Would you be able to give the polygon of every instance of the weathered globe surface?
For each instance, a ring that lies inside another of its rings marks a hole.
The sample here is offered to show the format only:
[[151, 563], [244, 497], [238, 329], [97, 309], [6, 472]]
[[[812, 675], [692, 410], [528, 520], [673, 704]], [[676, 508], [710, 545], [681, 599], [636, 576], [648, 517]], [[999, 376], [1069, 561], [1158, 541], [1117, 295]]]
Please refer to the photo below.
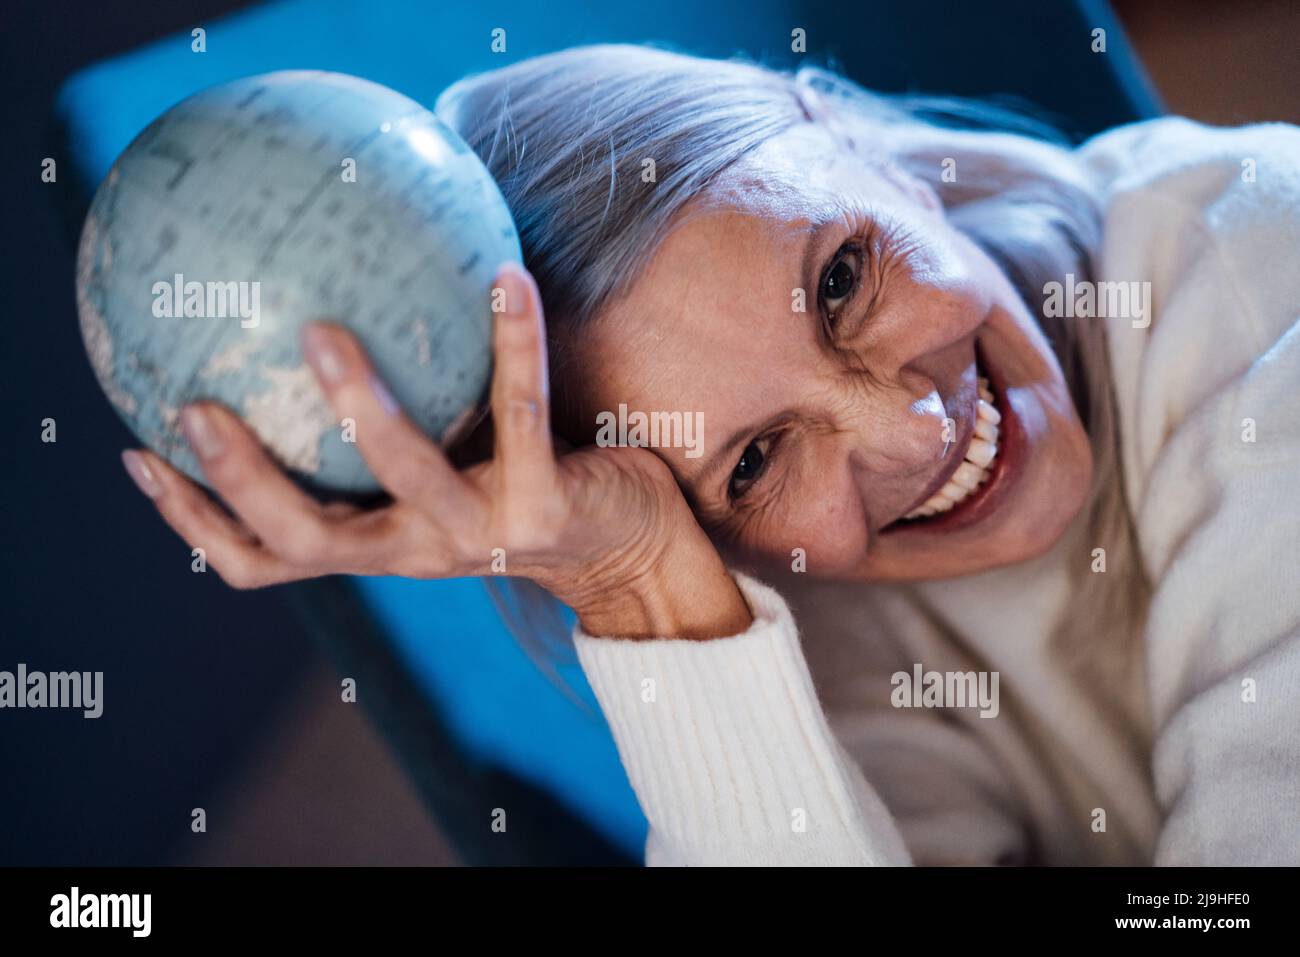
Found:
[[142, 441], [194, 479], [204, 479], [177, 422], [181, 407], [197, 399], [216, 399], [240, 415], [282, 464], [310, 488], [355, 493], [374, 491], [379, 487], [358, 452], [354, 427], [334, 414], [301, 354], [300, 328], [315, 319], [341, 322], [355, 333], [403, 409], [433, 438], [448, 443], [479, 410], [490, 377], [491, 282], [501, 262], [522, 260], [510, 212], [488, 172], [464, 142], [418, 103], [377, 84], [341, 74], [293, 70], [242, 79], [195, 94], [156, 119], [120, 156], [95, 196], [81, 236], [76, 270], [81, 331], [97, 378], [117, 411]]

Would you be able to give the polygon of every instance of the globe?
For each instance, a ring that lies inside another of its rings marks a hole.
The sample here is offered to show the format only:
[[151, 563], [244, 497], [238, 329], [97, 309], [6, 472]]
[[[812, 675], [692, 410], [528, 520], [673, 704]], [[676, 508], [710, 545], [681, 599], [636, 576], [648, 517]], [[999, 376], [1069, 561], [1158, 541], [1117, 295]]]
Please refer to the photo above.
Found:
[[501, 262], [522, 260], [515, 226], [497, 186], [475, 154], [431, 112], [402, 95], [364, 79], [326, 72], [288, 71], [245, 78], [200, 92], [171, 108], [140, 134], [116, 161], [94, 198], [79, 241], [76, 295], [81, 331], [94, 372], [112, 405], [141, 441], [200, 483], [202, 472], [177, 424], [181, 407], [200, 398], [219, 401], [238, 414], [291, 475], [312, 491], [365, 494], [380, 488], [358, 451], [355, 423], [337, 418], [301, 354], [300, 328], [315, 319], [339, 322], [354, 332], [401, 407], [430, 437], [446, 446], [463, 433], [481, 411], [491, 371], [491, 282]]

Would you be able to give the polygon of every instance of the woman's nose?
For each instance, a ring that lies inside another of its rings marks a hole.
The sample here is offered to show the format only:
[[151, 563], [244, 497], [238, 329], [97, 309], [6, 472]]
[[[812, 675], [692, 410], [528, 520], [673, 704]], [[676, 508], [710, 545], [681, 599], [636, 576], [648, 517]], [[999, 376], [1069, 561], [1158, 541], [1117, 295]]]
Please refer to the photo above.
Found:
[[879, 483], [894, 478], [910, 478], [921, 473], [928, 474], [942, 458], [948, 446], [956, 437], [957, 423], [946, 408], [937, 388], [927, 384], [924, 388], [891, 387], [878, 396], [869, 421], [860, 422], [852, 431], [850, 458], [855, 470], [867, 482]]
[[940, 384], [957, 374], [972, 356], [970, 345], [973, 336], [986, 316], [979, 299], [973, 303], [951, 289], [940, 293], [931, 292], [918, 300], [901, 321], [891, 322], [883, 329], [869, 356], [869, 365], [874, 376], [883, 381], [900, 383], [915, 390], [917, 378]]

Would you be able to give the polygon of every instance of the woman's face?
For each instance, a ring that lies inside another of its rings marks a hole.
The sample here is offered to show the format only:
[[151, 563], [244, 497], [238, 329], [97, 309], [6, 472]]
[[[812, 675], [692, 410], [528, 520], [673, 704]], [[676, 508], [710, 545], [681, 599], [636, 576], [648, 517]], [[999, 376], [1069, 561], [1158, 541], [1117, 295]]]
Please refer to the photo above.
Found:
[[[788, 569], [802, 548], [808, 574], [879, 580], [932, 579], [971, 573], [1028, 559], [1051, 546], [1082, 506], [1091, 484], [1090, 447], [1057, 361], [1031, 314], [992, 260], [949, 225], [929, 187], [838, 146], [822, 128], [806, 124], [772, 140], [727, 175], [719, 208], [700, 209], [671, 232], [626, 297], [611, 305], [573, 347], [580, 392], [569, 423], [594, 438], [598, 412], [677, 412], [702, 416], [703, 440], [697, 449], [661, 446], [654, 450], [671, 466], [702, 525], [730, 561], [758, 570]], [[980, 406], [980, 376], [988, 379], [993, 401]]]

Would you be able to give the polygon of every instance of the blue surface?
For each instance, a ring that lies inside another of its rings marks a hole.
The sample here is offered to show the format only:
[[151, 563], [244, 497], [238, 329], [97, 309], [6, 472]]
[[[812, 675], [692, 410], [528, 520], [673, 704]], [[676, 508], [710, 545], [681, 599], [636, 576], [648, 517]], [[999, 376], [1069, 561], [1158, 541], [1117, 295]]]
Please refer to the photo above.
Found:
[[[608, 41], [662, 41], [699, 54], [721, 56], [741, 52], [774, 65], [791, 66], [790, 30], [805, 27], [811, 52], [867, 85], [884, 90], [932, 91], [968, 95], [1011, 93], [1039, 104], [1077, 137], [1157, 112], [1158, 106], [1119, 29], [1102, 0], [1005, 0], [987, 5], [952, 4], [938, 14], [930, 4], [866, 3], [849, 7], [833, 0], [799, 3], [788, 0], [658, 0], [649, 4], [364, 2], [360, 0], [285, 0], [202, 25], [207, 31], [207, 53], [193, 53], [185, 33], [85, 69], [67, 82], [57, 103], [79, 181], [88, 195], [132, 138], [160, 112], [199, 89], [247, 74], [290, 68], [325, 69], [361, 75], [431, 106], [439, 91], [461, 76], [578, 43]], [[585, 708], [542, 675], [503, 628], [480, 581], [424, 582], [370, 578], [357, 583], [361, 594], [455, 734], [480, 756], [543, 786], [633, 856], [640, 858], [646, 827], [586, 682], [576, 666], [561, 670]], [[1108, 30], [1108, 55], [1096, 56], [1088, 50], [1088, 32], [1097, 25]], [[494, 55], [489, 46], [494, 27], [507, 29], [507, 53]]]

